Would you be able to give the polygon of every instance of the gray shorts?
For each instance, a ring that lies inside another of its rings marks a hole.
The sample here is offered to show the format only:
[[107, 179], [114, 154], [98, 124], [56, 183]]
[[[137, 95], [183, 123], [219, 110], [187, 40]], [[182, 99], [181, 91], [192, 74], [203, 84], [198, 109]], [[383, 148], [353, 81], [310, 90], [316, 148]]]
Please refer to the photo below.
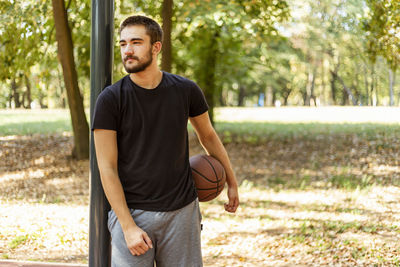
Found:
[[126, 243], [122, 229], [113, 210], [109, 211], [108, 226], [112, 240], [112, 267], [153, 267], [155, 263], [157, 267], [203, 267], [201, 249], [201, 217], [198, 199], [184, 207], [175, 211], [161, 212], [147, 211], [135, 209], [131, 209], [131, 214], [136, 224], [146, 232], [152, 241], [154, 247], [148, 250], [145, 254], [138, 256], [133, 256], [128, 249]]

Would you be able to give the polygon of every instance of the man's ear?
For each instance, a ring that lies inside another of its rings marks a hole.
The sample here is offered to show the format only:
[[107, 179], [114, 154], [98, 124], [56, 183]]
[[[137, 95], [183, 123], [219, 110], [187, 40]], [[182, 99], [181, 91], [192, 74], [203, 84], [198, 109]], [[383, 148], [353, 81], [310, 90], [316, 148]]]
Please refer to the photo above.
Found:
[[161, 51], [162, 47], [162, 43], [158, 41], [153, 44], [153, 48], [152, 48], [154, 53], [159, 54]]

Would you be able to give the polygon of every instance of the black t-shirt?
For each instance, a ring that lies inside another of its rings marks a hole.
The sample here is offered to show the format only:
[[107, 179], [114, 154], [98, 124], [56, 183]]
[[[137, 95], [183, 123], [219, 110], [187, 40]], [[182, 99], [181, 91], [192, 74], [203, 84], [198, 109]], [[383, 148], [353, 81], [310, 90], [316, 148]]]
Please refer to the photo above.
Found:
[[180, 76], [164, 72], [160, 85], [153, 89], [145, 89], [135, 84], [128, 75], [102, 91], [97, 100], [93, 117], [91, 129], [107, 129], [117, 131], [118, 159], [118, 173], [124, 190], [127, 203], [129, 208], [153, 211], [169, 211], [181, 208], [193, 201], [197, 196], [192, 178], [189, 162], [187, 123], [189, 118], [202, 114], [209, 109], [201, 89], [193, 82]]

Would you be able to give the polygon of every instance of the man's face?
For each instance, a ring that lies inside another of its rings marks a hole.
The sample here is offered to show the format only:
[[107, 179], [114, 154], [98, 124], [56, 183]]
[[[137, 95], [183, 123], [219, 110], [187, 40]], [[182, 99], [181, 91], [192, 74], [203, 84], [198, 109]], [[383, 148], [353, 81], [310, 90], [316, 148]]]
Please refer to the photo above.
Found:
[[137, 73], [145, 70], [153, 61], [152, 46], [150, 41], [150, 37], [151, 36], [147, 35], [145, 27], [141, 25], [136, 25], [134, 26], [128, 26], [124, 28], [121, 32], [120, 37], [120, 45], [122, 61], [125, 69], [128, 73]]

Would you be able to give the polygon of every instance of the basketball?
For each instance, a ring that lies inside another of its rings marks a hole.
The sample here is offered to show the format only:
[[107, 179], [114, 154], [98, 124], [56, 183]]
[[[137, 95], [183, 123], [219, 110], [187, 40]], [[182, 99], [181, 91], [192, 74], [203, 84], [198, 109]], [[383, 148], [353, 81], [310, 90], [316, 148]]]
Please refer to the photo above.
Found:
[[224, 169], [221, 163], [216, 159], [210, 156], [206, 155], [196, 155], [189, 158], [192, 174], [192, 176], [197, 190], [199, 201], [204, 202], [209, 201], [217, 197], [222, 191], [224, 187], [226, 179], [226, 174]]

